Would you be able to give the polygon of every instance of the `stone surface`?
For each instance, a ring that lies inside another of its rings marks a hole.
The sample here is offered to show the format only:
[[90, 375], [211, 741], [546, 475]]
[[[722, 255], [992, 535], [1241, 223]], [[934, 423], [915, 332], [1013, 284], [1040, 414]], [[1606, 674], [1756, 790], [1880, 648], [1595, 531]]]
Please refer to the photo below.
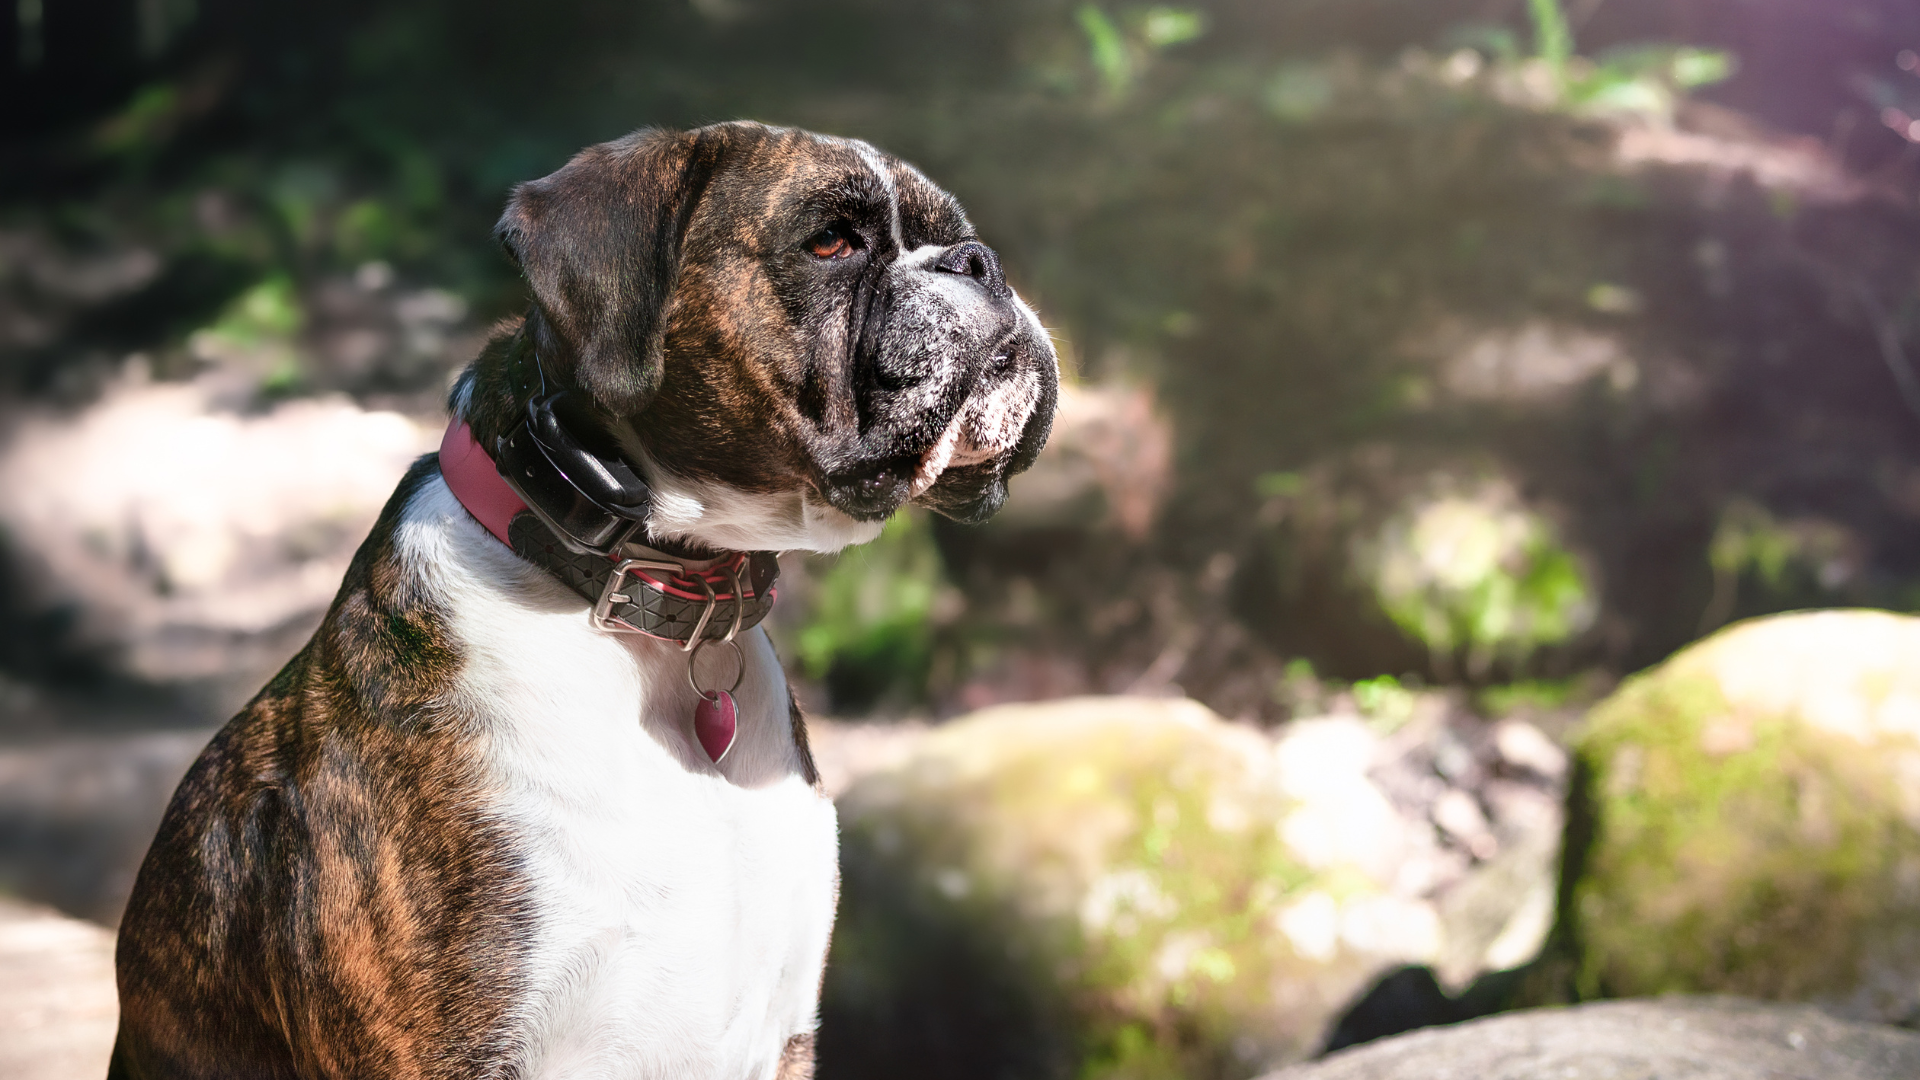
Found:
[[109, 926], [118, 921], [135, 876], [174, 789], [213, 731], [203, 730], [83, 736], [0, 747], [0, 891], [44, 903]]
[[1704, 992], [1817, 1002], [1852, 1018], [1910, 1023], [1920, 1017], [1920, 619], [1870, 611], [1826, 611], [1770, 617], [1733, 626], [1629, 682], [1592, 712], [1575, 743], [1591, 777], [1581, 811], [1592, 815], [1592, 844], [1580, 860], [1570, 916], [1576, 950], [1576, 989], [1582, 998]]
[[[860, 1045], [917, 1053], [954, 1041], [955, 1075], [981, 1075], [969, 1065], [1023, 1044], [1043, 1059], [1028, 1075], [1071, 1075], [1087, 1062], [1089, 1032], [1108, 1034], [1108, 1063], [1191, 1068], [1190, 1076], [1237, 1075], [1317, 1050], [1331, 1020], [1378, 974], [1410, 961], [1467, 978], [1491, 964], [1529, 956], [1545, 926], [1521, 902], [1550, 880], [1563, 756], [1531, 726], [1485, 723], [1431, 696], [1383, 722], [1347, 712], [1290, 725], [1275, 737], [1180, 700], [1098, 699], [1003, 709], [946, 725], [810, 723], [811, 740], [826, 786], [848, 809], [848, 875], [824, 1039], [830, 1076], [872, 1075], [835, 1053], [837, 1032], [854, 1032]], [[0, 748], [0, 887], [112, 925], [171, 788], [210, 732], [202, 730], [34, 738]], [[71, 985], [111, 1002], [111, 970], [99, 930], [44, 936], [39, 965], [69, 971]], [[915, 844], [882, 858], [876, 843], [913, 837], [984, 838], [977, 866]], [[67, 1026], [34, 1035], [37, 1046], [85, 1056], [106, 1030]], [[1282, 1017], [1277, 1049], [1239, 1030], [1246, 1017]], [[1105, 936], [1096, 951], [1055, 950], [1054, 929], [1089, 937], [1088, 926]], [[1063, 964], [1080, 964], [1107, 988], [1092, 998], [1065, 992], [1079, 985]], [[1111, 1013], [1086, 1013], [1087, 1002], [1120, 1002]], [[889, 1001], [883, 1027], [874, 1025], [875, 1001]], [[1456, 841], [1439, 820], [1472, 835]]]
[[105, 1071], [118, 1017], [113, 972], [114, 937], [110, 931], [33, 906], [0, 897], [0, 1076], [12, 1080], [71, 1080], [101, 1076]]
[[244, 700], [300, 646], [334, 596], [351, 557], [411, 461], [438, 444], [440, 426], [391, 412], [366, 409], [345, 398], [295, 399], [259, 409], [251, 397], [252, 386], [241, 369], [215, 368], [188, 382], [151, 382], [136, 363], [97, 400], [80, 411], [11, 417], [0, 453], [0, 517], [14, 574], [31, 586], [25, 599], [32, 608], [70, 611], [67, 648], [84, 650], [136, 679], [163, 684], [210, 683], [226, 687], [229, 706]]
[[1432, 1028], [1377, 1042], [1270, 1074], [1262, 1080], [1907, 1080], [1920, 1074], [1920, 1035], [1889, 1027], [1842, 1021], [1810, 1007], [1766, 1004], [1729, 998], [1667, 998], [1603, 1003], [1509, 1014], [1445, 1028]]
[[[1557, 780], [1501, 758], [1499, 728], [1450, 718], [1443, 700], [1428, 701], [1388, 737], [1356, 714], [1295, 721], [1274, 737], [1182, 699], [1091, 698], [995, 708], [926, 732], [843, 794], [843, 897], [823, 1006], [822, 1067], [830, 1076], [1239, 1076], [1314, 1053], [1335, 1017], [1379, 974], [1407, 963], [1431, 964], [1457, 980], [1532, 958], [1550, 923]], [[1509, 731], [1504, 740], [1520, 758], [1553, 768], [1553, 744]]]

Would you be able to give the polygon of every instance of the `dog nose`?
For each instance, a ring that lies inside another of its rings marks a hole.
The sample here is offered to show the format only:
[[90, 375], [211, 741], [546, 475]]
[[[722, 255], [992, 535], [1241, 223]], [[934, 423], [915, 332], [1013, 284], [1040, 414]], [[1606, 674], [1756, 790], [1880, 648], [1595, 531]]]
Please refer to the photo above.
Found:
[[936, 271], [953, 273], [973, 278], [981, 283], [994, 298], [1006, 299], [1010, 294], [997, 254], [989, 247], [977, 241], [967, 241], [951, 247], [933, 266]]

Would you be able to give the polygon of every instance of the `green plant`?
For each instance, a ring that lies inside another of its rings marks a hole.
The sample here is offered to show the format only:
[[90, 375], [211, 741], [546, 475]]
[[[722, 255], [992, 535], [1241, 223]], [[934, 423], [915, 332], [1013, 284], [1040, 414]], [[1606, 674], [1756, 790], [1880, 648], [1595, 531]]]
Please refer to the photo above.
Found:
[[1106, 86], [1108, 93], [1116, 97], [1126, 93], [1133, 76], [1131, 57], [1119, 29], [1104, 11], [1096, 5], [1087, 2], [1076, 9], [1076, 19], [1087, 38], [1091, 59]]
[[1355, 682], [1351, 689], [1356, 704], [1375, 728], [1383, 733], [1390, 733], [1405, 724], [1413, 715], [1416, 700], [1413, 692], [1404, 687], [1397, 677], [1390, 675], [1382, 675]]
[[1789, 593], [1797, 575], [1825, 586], [1831, 578], [1836, 585], [1842, 577], [1833, 571], [1843, 570], [1847, 536], [1833, 524], [1814, 520], [1778, 522], [1764, 506], [1750, 499], [1736, 498], [1724, 506], [1708, 549], [1708, 560], [1713, 572], [1714, 590], [1700, 622], [1701, 634], [1716, 628], [1733, 616], [1739, 596], [1743, 576], [1771, 594]]
[[[1722, 51], [1670, 45], [1638, 45], [1613, 50], [1592, 59], [1578, 55], [1572, 29], [1560, 0], [1528, 0], [1528, 12], [1533, 34], [1533, 60], [1543, 64], [1551, 77], [1552, 104], [1584, 111], [1641, 113], [1659, 116], [1670, 115], [1677, 99], [1689, 91], [1729, 79], [1736, 67], [1733, 55]], [[1510, 32], [1497, 29], [1471, 28], [1455, 32], [1456, 40], [1494, 56], [1496, 60], [1511, 66], [1521, 60]]]
[[206, 332], [240, 347], [255, 347], [273, 341], [288, 338], [300, 329], [305, 317], [293, 282], [288, 275], [276, 273], [264, 279], [231, 302], [219, 318]]
[[1156, 6], [1128, 11], [1118, 22], [1096, 3], [1083, 3], [1075, 11], [1075, 18], [1086, 40], [1090, 59], [1109, 97], [1116, 100], [1126, 95], [1140, 71], [1157, 51], [1197, 39], [1205, 33], [1205, 17], [1197, 10], [1167, 6]]
[[1564, 80], [1568, 60], [1573, 56], [1574, 48], [1572, 32], [1558, 0], [1528, 0], [1529, 15], [1533, 26], [1536, 55], [1547, 63], [1557, 83]]
[[1583, 110], [1609, 112], [1636, 112], [1659, 116], [1669, 115], [1678, 99], [1688, 91], [1728, 79], [1736, 68], [1732, 55], [1724, 52], [1660, 45], [1647, 45], [1615, 50], [1580, 65], [1563, 87], [1565, 103]]
[[1382, 609], [1396, 625], [1429, 648], [1437, 672], [1448, 674], [1463, 651], [1468, 675], [1482, 677], [1498, 657], [1520, 667], [1538, 647], [1564, 641], [1588, 627], [1594, 616], [1593, 592], [1579, 559], [1561, 545], [1548, 521], [1519, 505], [1509, 487], [1489, 482], [1467, 490], [1443, 490], [1412, 502], [1388, 521], [1357, 555]]
[[1557, 709], [1565, 705], [1579, 693], [1583, 685], [1581, 680], [1574, 678], [1552, 680], [1523, 680], [1497, 686], [1486, 687], [1476, 695], [1477, 703], [1482, 711], [1488, 715], [1498, 717], [1522, 711]]
[[826, 682], [836, 709], [864, 710], [891, 692], [917, 699], [924, 689], [933, 646], [932, 610], [945, 578], [930, 524], [920, 512], [906, 510], [891, 519], [875, 542], [843, 552], [813, 584], [810, 620], [799, 631], [795, 649], [807, 677]]

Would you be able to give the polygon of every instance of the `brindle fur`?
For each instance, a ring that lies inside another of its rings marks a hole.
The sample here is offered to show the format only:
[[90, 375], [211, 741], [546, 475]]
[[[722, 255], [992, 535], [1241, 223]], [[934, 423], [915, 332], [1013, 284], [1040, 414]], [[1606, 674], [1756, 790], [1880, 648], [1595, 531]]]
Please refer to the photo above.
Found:
[[791, 1037], [783, 1050], [775, 1080], [810, 1080], [814, 1073], [816, 1037], [810, 1032]]
[[501, 1035], [526, 914], [509, 838], [468, 799], [478, 789], [471, 720], [447, 705], [460, 665], [442, 621], [395, 555], [394, 528], [407, 501], [438, 469], [431, 455], [410, 469], [354, 560], [316, 636], [214, 740], [179, 786], [141, 871], [118, 940], [121, 1023], [109, 1077], [337, 1077], [497, 1077], [511, 1054]]
[[791, 734], [800, 759], [803, 777], [809, 785], [821, 790], [821, 778], [811, 754], [804, 713], [790, 681], [787, 688]]

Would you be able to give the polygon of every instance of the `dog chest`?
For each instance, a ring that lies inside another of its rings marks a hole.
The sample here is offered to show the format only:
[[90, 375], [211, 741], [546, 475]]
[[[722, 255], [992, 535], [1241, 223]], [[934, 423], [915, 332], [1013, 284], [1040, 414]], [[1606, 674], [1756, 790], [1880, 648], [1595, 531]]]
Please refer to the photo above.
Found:
[[[832, 802], [812, 787], [792, 730], [784, 676], [763, 632], [742, 634], [737, 739], [720, 766], [711, 762], [692, 735], [693, 690], [687, 681], [685, 656], [670, 645], [593, 630], [575, 598], [504, 560], [462, 511], [438, 505], [445, 487], [433, 484], [416, 505], [422, 543], [460, 545], [464, 565], [496, 571], [436, 581], [464, 656], [459, 704], [474, 715], [485, 740], [490, 815], [508, 826], [532, 906], [521, 993], [512, 1011], [523, 1077], [772, 1077], [787, 1039], [812, 1029], [837, 890], [837, 832]], [[699, 671], [724, 686], [736, 670], [731, 648], [704, 649]], [[450, 563], [423, 549], [422, 569]]]
[[524, 790], [514, 811], [525, 829], [537, 929], [528, 954], [528, 996], [520, 1011], [526, 1076], [771, 1077], [787, 1038], [812, 1028], [817, 990], [834, 910], [835, 827], [832, 806], [796, 778], [756, 790], [638, 770], [623, 783], [593, 783], [531, 797]]

